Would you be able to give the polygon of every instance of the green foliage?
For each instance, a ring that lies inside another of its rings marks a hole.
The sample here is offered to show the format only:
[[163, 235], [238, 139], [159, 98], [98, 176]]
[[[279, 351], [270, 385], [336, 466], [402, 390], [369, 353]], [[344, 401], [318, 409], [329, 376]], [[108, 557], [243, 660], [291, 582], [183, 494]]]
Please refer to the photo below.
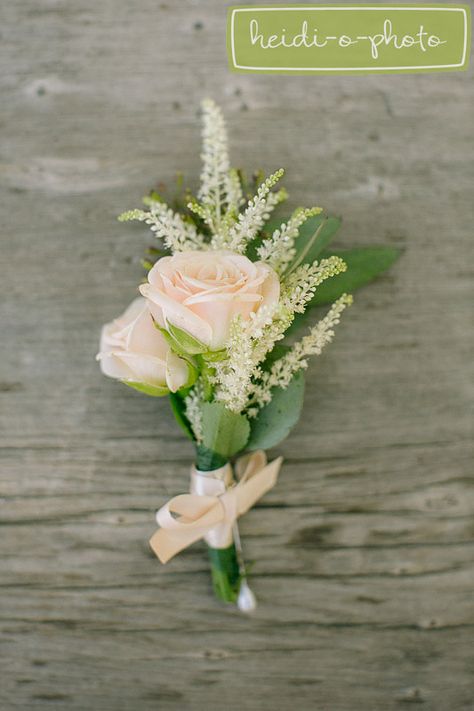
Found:
[[205, 402], [202, 407], [202, 416], [203, 446], [208, 449], [224, 457], [229, 458], [244, 449], [249, 437], [250, 427], [248, 420], [244, 415], [234, 413], [229, 410], [221, 403], [215, 402], [209, 403]]
[[240, 569], [235, 545], [232, 543], [228, 548], [220, 549], [208, 548], [211, 570], [213, 587], [216, 597], [224, 602], [233, 603], [237, 600], [241, 579]]
[[317, 289], [314, 297], [310, 303], [310, 306], [332, 303], [344, 293], [350, 293], [364, 285], [369, 283], [386, 270], [396, 261], [401, 254], [401, 250], [393, 247], [369, 247], [340, 250], [332, 250], [322, 254], [321, 259], [333, 255], [341, 257], [347, 265], [347, 271], [337, 275], [321, 284]]
[[202, 445], [196, 445], [196, 468], [199, 470], [204, 472], [213, 471], [220, 468], [226, 464], [228, 460], [227, 457], [216, 453]]
[[319, 215], [306, 221], [301, 227], [299, 231], [299, 236], [295, 244], [297, 251], [296, 259], [298, 259], [299, 255], [307, 249], [307, 251], [302, 262], [305, 263], [310, 263], [314, 262], [328, 245], [341, 225], [341, 219], [337, 217], [326, 217]]
[[[298, 237], [295, 242], [295, 247], [297, 251], [295, 259], [298, 259], [300, 254], [307, 248], [313, 238], [315, 239], [303, 261], [306, 262], [313, 262], [328, 245], [341, 225], [341, 218], [319, 214], [307, 219], [300, 227], [298, 233]], [[257, 250], [264, 239], [269, 239], [275, 230], [280, 228], [282, 223], [287, 223], [290, 218], [286, 217], [278, 219], [272, 219], [267, 222], [257, 238], [250, 243], [246, 252], [246, 256], [253, 261], [258, 260]]]
[[[250, 450], [261, 449], [267, 449], [273, 447], [286, 438], [291, 430], [298, 421], [300, 416], [304, 398], [304, 377], [301, 371], [294, 375], [286, 389], [274, 388], [272, 392], [272, 400], [262, 408], [256, 418], [251, 421], [251, 427], [250, 436], [246, 448]], [[278, 356], [272, 359], [275, 360], [283, 354], [280, 349]]]
[[285, 337], [291, 337], [300, 330], [311, 317], [312, 307], [325, 305], [333, 302], [345, 293], [352, 292], [374, 280], [391, 266], [401, 255], [402, 250], [390, 247], [370, 247], [366, 248], [357, 248], [346, 250], [331, 250], [321, 254], [321, 259], [333, 254], [341, 257], [347, 263], [347, 271], [337, 275], [322, 283], [317, 289], [315, 295], [304, 313], [296, 315], [292, 324], [285, 333]]

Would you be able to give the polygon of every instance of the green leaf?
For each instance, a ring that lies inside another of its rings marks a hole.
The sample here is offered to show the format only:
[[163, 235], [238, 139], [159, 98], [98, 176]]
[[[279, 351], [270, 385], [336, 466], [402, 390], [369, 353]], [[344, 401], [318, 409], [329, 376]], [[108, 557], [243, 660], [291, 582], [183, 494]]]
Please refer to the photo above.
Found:
[[[196, 355], [207, 351], [208, 347], [190, 334], [182, 329], [167, 321], [166, 329], [172, 340], [167, 339], [173, 349], [178, 353], [189, 355]], [[164, 329], [159, 329], [163, 332]]]
[[196, 468], [200, 471], [206, 472], [218, 469], [224, 466], [228, 461], [228, 457], [216, 453], [208, 449], [202, 445], [196, 445]]
[[273, 447], [286, 438], [293, 427], [299, 421], [304, 398], [304, 374], [300, 371], [294, 375], [286, 389], [274, 388], [272, 400], [261, 409], [257, 417], [251, 421], [251, 428], [250, 437], [247, 444], [247, 449], [251, 450], [260, 449], [267, 449]]
[[304, 258], [303, 263], [313, 263], [328, 245], [341, 225], [341, 219], [337, 217], [326, 217], [319, 215], [307, 220], [300, 228], [298, 237], [295, 243], [297, 249], [297, 253], [294, 259], [298, 259], [298, 255], [302, 252], [313, 238], [316, 233], [318, 234]]
[[305, 312], [296, 315], [293, 322], [285, 333], [285, 338], [292, 337], [302, 329], [310, 319], [312, 312], [312, 307], [325, 305], [331, 303], [345, 293], [349, 293], [377, 278], [380, 274], [391, 266], [401, 254], [402, 250], [389, 247], [374, 247], [370, 248], [357, 248], [349, 250], [340, 250], [324, 252], [320, 257], [325, 258], [334, 254], [341, 257], [349, 267], [347, 271], [329, 279], [321, 284], [318, 288], [314, 298], [309, 304]]
[[369, 283], [386, 270], [396, 261], [401, 254], [401, 250], [393, 247], [369, 247], [343, 250], [331, 250], [320, 255], [322, 259], [334, 255], [341, 257], [347, 265], [347, 271], [324, 281], [317, 289], [315, 295], [310, 303], [310, 306], [332, 303], [344, 293], [350, 293], [364, 285]]
[[247, 245], [246, 256], [252, 261], [258, 261], [259, 258], [257, 252], [258, 247], [262, 244], [263, 240], [270, 238], [274, 231], [280, 228], [282, 223], [287, 222], [289, 218], [287, 216], [282, 218], [273, 218], [267, 221], [258, 235]]
[[176, 420], [178, 424], [185, 433], [190, 439], [194, 441], [194, 435], [189, 422], [185, 414], [185, 405], [184, 401], [182, 397], [176, 393], [169, 392], [169, 399], [172, 411]]
[[[311, 262], [315, 260], [323, 249], [325, 249], [339, 228], [341, 223], [341, 219], [337, 217], [328, 217], [322, 214], [320, 214], [307, 219], [299, 229], [299, 235], [295, 242], [297, 253], [295, 257], [296, 260], [299, 254], [303, 251], [318, 229], [320, 230], [316, 239], [304, 260], [306, 262]], [[269, 238], [275, 230], [280, 228], [282, 223], [286, 223], [290, 217], [280, 219], [272, 219], [267, 222], [259, 236], [249, 244], [247, 251], [246, 256], [253, 261], [258, 260], [257, 249], [261, 244], [263, 240]]]
[[221, 402], [203, 403], [202, 413], [203, 444], [205, 448], [224, 457], [229, 458], [238, 452], [244, 449], [248, 439], [250, 430], [248, 419], [243, 415], [231, 412]]
[[154, 386], [142, 383], [124, 380], [120, 381], [128, 386], [133, 388], [138, 391], [150, 396], [157, 397], [161, 397], [169, 394], [169, 389], [166, 387]]
[[269, 371], [276, 360], [278, 360], [288, 353], [290, 346], [280, 343], [276, 343], [271, 351], [267, 355], [264, 361], [261, 366], [264, 371]]

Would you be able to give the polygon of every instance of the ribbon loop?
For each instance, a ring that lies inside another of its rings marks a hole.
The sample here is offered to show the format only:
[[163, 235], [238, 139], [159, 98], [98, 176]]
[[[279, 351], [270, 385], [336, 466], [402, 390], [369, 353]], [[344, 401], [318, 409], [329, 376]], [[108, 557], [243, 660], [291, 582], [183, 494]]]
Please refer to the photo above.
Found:
[[[194, 478], [191, 491], [200, 493], [183, 494], [175, 497], [157, 511], [156, 519], [161, 528], [150, 538], [150, 545], [161, 562], [165, 563], [182, 550], [201, 538], [212, 539], [212, 547], [223, 548], [228, 546], [232, 540], [232, 526], [236, 519], [245, 513], [268, 491], [275, 485], [282, 462], [281, 456], [267, 465], [266, 453], [260, 450], [238, 460], [236, 467], [238, 482], [226, 490], [223, 482], [195, 470], [192, 474]], [[208, 479], [206, 483], [196, 483], [195, 477]], [[232, 481], [226, 469], [226, 482]], [[210, 495], [210, 488], [221, 493]]]

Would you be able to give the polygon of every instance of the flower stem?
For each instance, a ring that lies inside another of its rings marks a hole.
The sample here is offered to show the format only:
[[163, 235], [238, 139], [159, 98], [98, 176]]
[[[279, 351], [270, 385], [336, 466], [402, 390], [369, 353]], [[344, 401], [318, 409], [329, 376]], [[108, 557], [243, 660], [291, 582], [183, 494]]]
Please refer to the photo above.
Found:
[[[208, 545], [208, 550], [211, 569], [212, 582], [215, 595], [219, 600], [229, 603], [236, 603], [240, 589], [241, 577], [241, 573], [238, 555], [234, 541], [231, 543], [227, 548], [215, 548]], [[196, 451], [196, 468], [202, 472], [208, 472], [212, 478], [212, 472], [223, 467], [227, 463], [227, 459], [199, 445]]]
[[235, 603], [237, 600], [240, 587], [241, 578], [236, 548], [234, 542], [229, 547], [220, 549], [208, 547], [209, 558], [211, 565], [211, 573], [214, 592], [217, 598], [224, 602]]

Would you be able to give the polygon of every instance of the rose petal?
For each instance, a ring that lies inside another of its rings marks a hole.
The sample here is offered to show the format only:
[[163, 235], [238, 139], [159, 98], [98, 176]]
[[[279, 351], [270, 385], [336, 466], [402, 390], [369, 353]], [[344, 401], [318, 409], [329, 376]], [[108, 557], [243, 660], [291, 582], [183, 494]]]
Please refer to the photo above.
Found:
[[163, 386], [166, 382], [166, 361], [162, 359], [152, 356], [133, 353], [122, 352], [116, 355], [117, 359], [123, 362], [130, 369], [131, 375], [124, 378], [136, 382], [157, 386]]
[[175, 301], [166, 294], [148, 284], [143, 284], [139, 287], [142, 294], [148, 299], [149, 307], [152, 314], [158, 321], [164, 325], [167, 321], [180, 328], [188, 333], [198, 340], [207, 345], [212, 341], [212, 330], [211, 326], [196, 315], [189, 309]]
[[126, 363], [125, 363], [111, 351], [101, 351], [97, 356], [97, 360], [99, 361], [100, 367], [103, 374], [109, 377], [119, 379], [132, 379], [132, 372]]
[[185, 385], [188, 380], [189, 374], [189, 368], [185, 360], [179, 357], [170, 350], [168, 353], [166, 361], [166, 383], [171, 392], [175, 392]]
[[148, 300], [150, 311], [161, 326], [165, 325], [167, 321], [184, 330], [213, 349], [222, 348], [228, 340], [231, 321], [237, 314], [246, 320], [264, 304], [273, 304], [278, 301], [280, 292], [279, 278], [269, 266], [261, 262], [253, 263], [246, 257], [227, 250], [184, 251], [159, 260], [150, 271], [148, 285], [141, 285], [140, 291]]
[[164, 337], [153, 324], [152, 316], [148, 308], [147, 302], [143, 300], [144, 304], [144, 308], [132, 325], [126, 343], [126, 350], [129, 351], [158, 357], [164, 360], [169, 349], [169, 347]]
[[260, 262], [259, 261], [256, 265], [260, 273], [263, 272], [267, 274], [261, 288], [263, 298], [262, 305], [271, 305], [275, 304], [279, 301], [280, 293], [280, 282], [276, 273], [266, 265]]

